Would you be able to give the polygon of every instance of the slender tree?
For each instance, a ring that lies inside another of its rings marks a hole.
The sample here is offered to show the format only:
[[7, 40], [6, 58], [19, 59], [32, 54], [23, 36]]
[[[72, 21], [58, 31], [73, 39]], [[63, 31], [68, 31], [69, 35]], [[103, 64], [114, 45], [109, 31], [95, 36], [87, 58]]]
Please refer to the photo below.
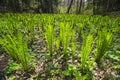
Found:
[[84, 0], [77, 0], [76, 13], [78, 14], [82, 12], [82, 9]]
[[72, 6], [74, 0], [71, 0], [66, 13], [69, 13]]

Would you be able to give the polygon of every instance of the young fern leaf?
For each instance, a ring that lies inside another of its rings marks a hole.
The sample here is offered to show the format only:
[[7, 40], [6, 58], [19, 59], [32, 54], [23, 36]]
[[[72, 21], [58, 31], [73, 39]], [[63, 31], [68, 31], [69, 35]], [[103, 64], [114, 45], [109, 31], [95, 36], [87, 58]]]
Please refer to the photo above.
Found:
[[22, 66], [25, 71], [28, 72], [29, 68], [28, 69], [29, 57], [28, 51], [27, 40], [26, 42], [23, 38], [23, 34], [20, 32], [17, 36], [11, 35], [7, 35], [2, 37], [4, 38], [0, 39], [0, 43], [8, 53], [13, 59], [18, 61]]
[[55, 37], [54, 33], [54, 29], [52, 25], [48, 25], [46, 29], [45, 27], [46, 32], [45, 33], [46, 40], [50, 53], [51, 58], [54, 53], [53, 51], [54, 49], [54, 35]]
[[60, 26], [60, 40], [62, 44], [63, 49], [63, 53], [66, 54], [67, 54], [67, 48], [69, 47], [71, 36], [71, 31], [72, 31], [70, 26], [69, 23], [61, 23]]
[[76, 33], [73, 29], [71, 34], [72, 34], [71, 36], [72, 42], [71, 41], [72, 46], [72, 54], [76, 52], [77, 47], [76, 38], [75, 39], [76, 35]]
[[98, 32], [98, 36], [97, 45], [97, 51], [96, 58], [96, 62], [99, 63], [101, 59], [105, 56], [106, 52], [109, 48], [110, 44], [111, 44], [112, 40], [113, 33], [112, 32], [108, 32], [106, 28], [103, 28], [102, 31]]
[[91, 34], [89, 34], [83, 42], [82, 47], [81, 51], [82, 49], [81, 54], [81, 68], [84, 70], [86, 66], [86, 63], [89, 59], [91, 50], [92, 50], [93, 39], [93, 35]]

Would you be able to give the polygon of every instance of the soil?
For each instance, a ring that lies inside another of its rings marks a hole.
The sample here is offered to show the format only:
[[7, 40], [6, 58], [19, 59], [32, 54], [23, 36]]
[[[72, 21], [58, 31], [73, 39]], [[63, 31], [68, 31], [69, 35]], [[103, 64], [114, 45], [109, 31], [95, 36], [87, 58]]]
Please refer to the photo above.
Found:
[[8, 63], [10, 60], [11, 59], [9, 55], [5, 53], [4, 53], [0, 55], [0, 78], [1, 80], [5, 80], [5, 76], [4, 71], [5, 73], [6, 68], [8, 65]]

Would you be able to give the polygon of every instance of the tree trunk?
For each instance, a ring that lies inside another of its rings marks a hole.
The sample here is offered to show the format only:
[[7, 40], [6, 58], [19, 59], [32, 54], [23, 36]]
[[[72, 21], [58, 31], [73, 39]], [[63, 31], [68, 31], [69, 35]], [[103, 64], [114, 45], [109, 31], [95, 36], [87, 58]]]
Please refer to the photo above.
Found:
[[70, 5], [69, 5], [66, 13], [69, 13], [73, 3], [73, 0], [71, 0]]
[[76, 14], [78, 14], [79, 6], [79, 0], [75, 1], [77, 2], [76, 5]]
[[50, 13], [54, 13], [53, 8], [53, 2], [54, 1], [50, 0]]
[[80, 0], [79, 11], [78, 9], [78, 14], [82, 12], [82, 10], [83, 0]]
[[97, 14], [96, 13], [96, 4], [95, 0], [93, 0], [93, 15]]
[[107, 1], [107, 6], [106, 11], [110, 10], [109, 9], [110, 0]]

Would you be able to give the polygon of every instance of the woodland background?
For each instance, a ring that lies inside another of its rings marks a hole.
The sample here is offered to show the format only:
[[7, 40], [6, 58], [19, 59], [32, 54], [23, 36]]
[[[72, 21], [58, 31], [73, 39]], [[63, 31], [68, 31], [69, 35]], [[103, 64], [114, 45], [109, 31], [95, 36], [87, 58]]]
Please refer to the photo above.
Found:
[[67, 13], [84, 14], [100, 14], [105, 15], [111, 12], [116, 12], [120, 11], [120, 0], [0, 0], [0, 12], [3, 13], [9, 12], [18, 13], [28, 12], [33, 13]]

